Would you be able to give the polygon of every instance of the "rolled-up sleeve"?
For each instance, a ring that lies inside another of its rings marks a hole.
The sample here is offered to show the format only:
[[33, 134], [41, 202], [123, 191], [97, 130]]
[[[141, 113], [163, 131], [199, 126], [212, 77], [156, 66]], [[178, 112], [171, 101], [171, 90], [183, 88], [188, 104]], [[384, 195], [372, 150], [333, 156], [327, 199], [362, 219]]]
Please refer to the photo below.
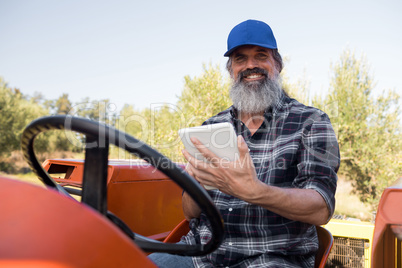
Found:
[[308, 117], [303, 126], [300, 149], [298, 155], [298, 175], [294, 181], [294, 187], [309, 189], [314, 189], [322, 196], [326, 203], [329, 211], [329, 220], [333, 215], [335, 208], [335, 195], [337, 183], [337, 173], [340, 163], [340, 156], [339, 147], [334, 130], [328, 117], [325, 113], [315, 113]]

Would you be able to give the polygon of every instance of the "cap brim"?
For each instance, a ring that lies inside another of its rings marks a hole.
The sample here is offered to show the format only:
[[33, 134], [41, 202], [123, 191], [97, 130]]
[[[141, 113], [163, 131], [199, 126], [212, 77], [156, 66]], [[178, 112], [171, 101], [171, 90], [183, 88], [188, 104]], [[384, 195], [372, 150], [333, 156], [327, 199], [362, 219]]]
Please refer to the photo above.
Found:
[[227, 51], [224, 55], [224, 57], [229, 57], [231, 53], [238, 48], [242, 46], [249, 45], [253, 45], [262, 47], [270, 49], [277, 49], [277, 47], [271, 46], [265, 45], [267, 44], [253, 43], [247, 43], [243, 44], [240, 44], [234, 47]]

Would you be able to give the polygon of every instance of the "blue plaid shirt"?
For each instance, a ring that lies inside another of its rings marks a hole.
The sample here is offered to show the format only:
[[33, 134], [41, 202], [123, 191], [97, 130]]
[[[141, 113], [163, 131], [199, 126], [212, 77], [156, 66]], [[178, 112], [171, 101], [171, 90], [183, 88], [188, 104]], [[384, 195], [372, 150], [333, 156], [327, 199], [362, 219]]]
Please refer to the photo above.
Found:
[[[243, 136], [249, 148], [255, 166], [258, 179], [269, 185], [288, 188], [314, 189], [322, 196], [326, 203], [331, 217], [334, 211], [337, 180], [336, 173], [339, 167], [340, 161], [339, 149], [335, 134], [328, 117], [325, 113], [315, 108], [306, 106], [282, 94], [280, 99], [272, 109], [267, 110], [264, 114], [265, 120], [259, 129], [252, 135], [245, 125], [237, 119], [236, 110], [232, 107], [207, 120], [204, 124], [211, 124], [223, 122], [231, 122], [237, 134]], [[208, 191], [224, 219], [225, 227], [225, 237], [221, 246], [211, 254], [201, 257], [193, 257], [194, 267], [313, 267], [315, 255], [318, 248], [318, 242], [315, 226], [305, 223], [288, 219], [261, 207], [244, 201], [216, 190]], [[211, 237], [208, 220], [202, 212], [200, 218], [190, 220], [190, 233], [183, 238], [186, 243], [193, 244], [198, 242], [207, 243]]]

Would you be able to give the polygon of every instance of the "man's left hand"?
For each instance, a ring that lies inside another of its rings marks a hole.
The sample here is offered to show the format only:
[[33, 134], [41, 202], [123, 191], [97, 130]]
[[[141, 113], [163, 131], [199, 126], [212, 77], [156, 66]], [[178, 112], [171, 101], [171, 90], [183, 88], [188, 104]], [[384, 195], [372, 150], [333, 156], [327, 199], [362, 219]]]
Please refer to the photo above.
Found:
[[194, 145], [204, 157], [207, 161], [198, 160], [192, 156], [185, 150], [183, 150], [183, 155], [189, 163], [187, 169], [202, 185], [206, 185], [214, 187], [225, 193], [239, 198], [243, 200], [249, 200], [253, 195], [255, 187], [260, 187], [262, 182], [260, 182], [257, 178], [254, 165], [250, 155], [248, 147], [243, 137], [239, 135], [237, 138], [238, 148], [239, 154], [235, 161], [230, 161], [226, 159], [220, 158], [213, 153], [198, 140], [195, 138], [190, 139]]

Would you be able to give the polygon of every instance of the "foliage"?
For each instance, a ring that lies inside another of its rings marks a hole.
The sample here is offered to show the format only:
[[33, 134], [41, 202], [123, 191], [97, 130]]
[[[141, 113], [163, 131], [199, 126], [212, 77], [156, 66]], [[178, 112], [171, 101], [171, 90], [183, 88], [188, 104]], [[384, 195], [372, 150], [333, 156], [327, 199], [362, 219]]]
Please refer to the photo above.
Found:
[[[118, 117], [116, 117], [115, 126], [118, 129], [128, 134], [129, 134], [137, 139], [145, 142], [149, 142], [149, 122], [146, 110], [142, 111], [135, 110], [133, 106], [126, 104], [122, 109]], [[129, 159], [136, 158], [135, 156], [131, 155], [124, 150], [116, 147], [112, 147], [110, 153], [113, 158], [124, 159]]]
[[[30, 122], [42, 116], [49, 115], [51, 111], [56, 111], [57, 114], [67, 113], [69, 108], [71, 107], [71, 103], [68, 99], [68, 94], [63, 94], [57, 101], [51, 101], [45, 100], [41, 94], [36, 94], [32, 97], [26, 96], [18, 89], [9, 88], [0, 76], [0, 133], [3, 133], [0, 136], [0, 165], [1, 171], [16, 171], [12, 163], [10, 156], [13, 151], [19, 150], [21, 136], [24, 129]], [[56, 131], [49, 131], [39, 135], [35, 140], [35, 150], [39, 153], [57, 151], [71, 151], [78, 152], [81, 150], [74, 147], [69, 141], [66, 136], [66, 132]]]
[[91, 100], [87, 97], [80, 102], [75, 104], [70, 110], [69, 114], [72, 115], [83, 117], [96, 121], [111, 125], [114, 125], [116, 121], [116, 113], [115, 109], [116, 109], [115, 105], [111, 103], [109, 99], [95, 100]]
[[0, 133], [3, 133], [0, 136], [0, 156], [5, 156], [10, 155], [11, 151], [19, 149], [21, 135], [24, 128], [30, 121], [46, 114], [46, 110], [41, 106], [33, 102], [26, 99], [19, 89], [10, 89], [1, 77], [0, 79]]
[[0, 77], [0, 133], [3, 133], [0, 137], [0, 152], [1, 156], [6, 156], [14, 149], [18, 146], [18, 142], [16, 142], [16, 138], [12, 130], [15, 129], [14, 114], [13, 108], [15, 107], [16, 100], [16, 96], [17, 92], [10, 89]]
[[401, 174], [401, 128], [398, 118], [400, 97], [392, 91], [385, 92], [376, 99], [373, 95], [374, 81], [364, 58], [357, 59], [352, 51], [346, 50], [341, 56], [340, 61], [333, 66], [333, 74], [329, 94], [323, 99], [316, 98], [313, 102], [315, 106], [320, 108], [333, 116], [331, 119], [337, 133], [341, 151], [341, 166], [340, 173], [352, 182], [355, 192], [359, 195], [361, 200], [375, 208], [384, 189]]
[[181, 152], [183, 148], [177, 133], [178, 129], [201, 125], [206, 119], [230, 107], [231, 103], [229, 96], [230, 80], [222, 74], [219, 66], [213, 66], [210, 64], [207, 66], [203, 64], [203, 72], [200, 76], [192, 78], [188, 76], [185, 77], [185, 84], [177, 104], [177, 109], [175, 122], [178, 127], [171, 134], [175, 143], [173, 147], [178, 159], [183, 159]]
[[228, 79], [223, 76], [220, 70], [219, 66], [212, 66], [211, 63], [208, 67], [205, 65], [203, 66], [204, 72], [198, 77], [191, 78], [188, 76], [185, 77], [185, 83], [184, 88], [178, 101], [178, 106], [183, 113], [184, 118], [183, 127], [190, 127], [200, 125], [207, 119], [223, 110], [228, 108], [231, 104], [228, 92], [229, 92], [230, 83]]
[[[292, 98], [296, 99], [300, 102], [306, 105], [310, 105], [309, 94], [309, 88], [310, 84], [308, 80], [306, 78], [307, 76], [305, 70], [303, 75], [296, 80], [296, 82], [291, 82], [289, 76], [288, 76], [286, 67], [282, 70], [281, 75], [281, 77], [282, 87], [287, 94]], [[285, 66], [288, 61], [289, 61], [288, 58], [284, 58]]]
[[45, 102], [45, 106], [49, 109], [51, 114], [62, 115], [71, 113], [73, 110], [73, 106], [72, 102], [68, 99], [68, 94], [64, 93], [56, 100], [50, 100]]
[[[116, 124], [116, 108], [114, 104], [111, 104], [109, 99], [96, 100], [92, 100], [88, 97], [82, 99], [80, 102], [73, 104], [68, 100], [68, 94], [63, 94], [60, 98], [54, 101], [56, 109], [55, 110], [57, 114], [67, 114], [73, 116], [83, 117], [85, 118], [112, 126]], [[71, 146], [75, 152], [80, 152], [84, 150], [85, 145], [85, 139], [84, 135], [76, 133], [68, 132], [64, 132], [64, 134], [69, 140], [69, 146]]]
[[[12, 170], [12, 166], [7, 163], [6, 158], [10, 156], [12, 151], [18, 150], [20, 147], [20, 140], [24, 128], [30, 121], [46, 114], [46, 110], [41, 106], [25, 98], [19, 89], [10, 89], [1, 77], [0, 79], [0, 157], [0, 165], [3, 171]], [[39, 146], [46, 147], [46, 143], [44, 138], [39, 138], [36, 143]]]

